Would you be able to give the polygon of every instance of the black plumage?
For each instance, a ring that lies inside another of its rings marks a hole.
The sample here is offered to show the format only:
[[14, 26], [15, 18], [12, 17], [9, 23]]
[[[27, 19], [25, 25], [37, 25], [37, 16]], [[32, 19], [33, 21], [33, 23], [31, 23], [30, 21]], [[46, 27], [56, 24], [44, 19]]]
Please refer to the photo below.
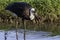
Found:
[[30, 20], [29, 16], [30, 18], [30, 9], [33, 7], [29, 4], [24, 2], [15, 2], [10, 4], [4, 9], [7, 10], [8, 10], [16, 14], [17, 16], [22, 18], [23, 19]]

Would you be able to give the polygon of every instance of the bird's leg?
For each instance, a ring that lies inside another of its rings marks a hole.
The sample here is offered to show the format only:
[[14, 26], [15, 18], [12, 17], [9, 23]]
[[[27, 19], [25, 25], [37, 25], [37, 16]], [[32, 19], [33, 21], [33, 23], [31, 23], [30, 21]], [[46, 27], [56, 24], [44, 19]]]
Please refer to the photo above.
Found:
[[7, 40], [7, 33], [6, 30], [4, 35], [5, 35], [4, 39], [5, 37], [5, 40]]
[[16, 40], [18, 40], [18, 22], [19, 21], [15, 20], [16, 21], [15, 25], [16, 23]]
[[26, 40], [26, 21], [24, 20], [22, 20], [24, 29], [24, 40]]

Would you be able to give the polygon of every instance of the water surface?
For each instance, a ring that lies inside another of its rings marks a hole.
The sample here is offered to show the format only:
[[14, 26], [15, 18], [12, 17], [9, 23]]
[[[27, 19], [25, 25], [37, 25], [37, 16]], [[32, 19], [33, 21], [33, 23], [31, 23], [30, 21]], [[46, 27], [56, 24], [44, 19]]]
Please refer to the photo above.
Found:
[[[54, 36], [48, 36], [52, 33], [50, 32], [37, 31], [26, 31], [26, 40], [60, 40], [60, 35]], [[0, 40], [5, 40], [4, 35], [5, 37], [4, 33], [5, 35], [5, 31], [7, 33], [6, 38], [7, 36], [7, 40], [16, 40], [16, 31], [14, 30], [7, 31], [0, 30]], [[24, 34], [23, 30], [18, 30], [18, 39], [20, 40], [24, 40], [23, 37], [23, 32]]]

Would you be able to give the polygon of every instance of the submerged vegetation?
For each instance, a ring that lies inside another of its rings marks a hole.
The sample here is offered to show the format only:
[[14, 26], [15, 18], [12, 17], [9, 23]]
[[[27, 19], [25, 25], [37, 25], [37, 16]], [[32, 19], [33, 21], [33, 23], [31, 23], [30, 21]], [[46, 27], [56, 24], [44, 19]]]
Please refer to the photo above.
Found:
[[18, 27], [20, 28], [23, 28], [22, 25], [21, 19], [19, 17], [15, 16], [13, 16], [12, 12], [6, 11], [5, 8], [9, 3], [16, 2], [26, 2], [32, 5], [36, 10], [40, 17], [40, 22], [39, 22], [36, 24], [29, 21], [29, 23], [28, 22], [27, 20], [28, 25], [27, 23], [26, 27], [27, 25], [27, 29], [31, 30], [35, 30], [39, 31], [40, 30], [44, 31], [48, 31], [52, 32], [56, 34], [60, 34], [60, 0], [0, 0], [0, 29], [4, 29], [4, 30], [8, 29], [12, 29], [15, 28], [15, 23], [17, 19], [18, 23]]

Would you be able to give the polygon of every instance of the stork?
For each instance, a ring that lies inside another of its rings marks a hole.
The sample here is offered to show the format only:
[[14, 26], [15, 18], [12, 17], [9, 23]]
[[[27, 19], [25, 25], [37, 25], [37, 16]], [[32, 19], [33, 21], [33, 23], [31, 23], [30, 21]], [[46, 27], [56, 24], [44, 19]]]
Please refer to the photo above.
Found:
[[10, 4], [9, 4], [5, 9], [10, 11], [14, 13], [19, 17], [21, 17], [24, 21], [25, 19], [28, 20], [32, 20], [35, 18], [34, 13], [35, 15], [35, 9], [33, 8], [32, 7], [30, 4], [23, 2], [15, 2]]
[[[18, 17], [22, 18], [23, 25], [25, 26], [24, 20], [34, 20], [35, 18], [35, 13], [36, 15], [35, 8], [32, 7], [29, 3], [23, 2], [15, 2], [10, 4], [4, 9], [7, 10], [8, 10], [12, 12], [18, 16]], [[24, 37], [25, 37], [25, 33], [24, 32]], [[24, 28], [25, 28], [25, 27], [24, 26]], [[25, 38], [24, 39], [25, 40]]]

